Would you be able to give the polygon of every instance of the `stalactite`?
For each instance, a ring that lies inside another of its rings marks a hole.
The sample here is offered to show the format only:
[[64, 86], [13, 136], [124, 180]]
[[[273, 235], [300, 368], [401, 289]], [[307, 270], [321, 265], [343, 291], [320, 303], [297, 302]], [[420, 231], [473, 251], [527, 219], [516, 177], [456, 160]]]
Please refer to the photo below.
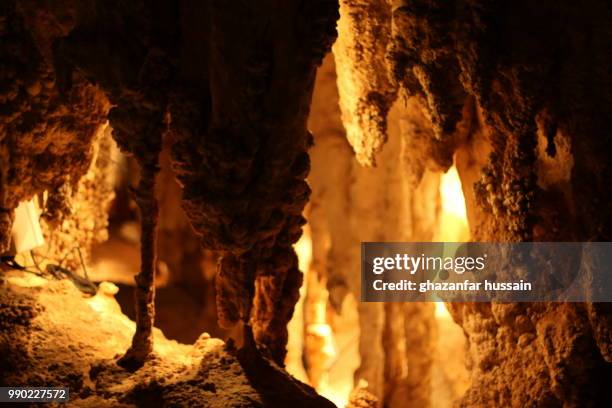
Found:
[[340, 5], [340, 19], [338, 24], [339, 38], [333, 48], [337, 67], [337, 77], [343, 121], [346, 131], [346, 135], [356, 154], [357, 160], [364, 165], [372, 165], [376, 163], [375, 157], [387, 140], [387, 115], [396, 96], [396, 85], [391, 82], [385, 57], [390, 38], [391, 26], [391, 10], [386, 0], [341, 0]]
[[439, 140], [445, 139], [455, 131], [456, 124], [460, 120], [466, 94], [459, 80], [459, 65], [454, 55], [453, 38], [454, 8], [442, 1], [434, 0], [393, 0], [392, 5], [392, 37], [389, 52], [392, 76], [406, 96], [419, 95], [424, 97], [435, 136]]
[[[209, 116], [205, 100], [192, 97], [180, 98], [173, 105], [173, 128], [178, 134], [174, 151], [174, 166], [184, 189], [184, 208], [205, 247], [222, 251], [217, 281], [217, 300], [220, 322], [227, 327], [242, 321], [246, 333], [253, 331], [255, 342], [265, 346], [278, 364], [283, 364], [287, 334], [286, 326], [298, 297], [301, 278], [292, 244], [298, 240], [304, 220], [301, 214], [311, 192], [304, 180], [309, 170], [307, 150], [312, 141], [304, 126], [316, 67], [333, 41], [337, 2], [322, 0], [315, 4], [290, 2], [278, 9], [270, 10], [266, 7], [238, 9], [214, 2], [211, 13], [215, 28], [211, 33], [210, 75], [211, 111]], [[211, 122], [188, 120], [201, 111]], [[192, 140], [197, 140], [201, 148], [193, 149]], [[286, 29], [295, 22], [296, 31]]]
[[[313, 273], [320, 275], [320, 279], [327, 282], [330, 306], [342, 317], [351, 303], [346, 298], [348, 292], [358, 299], [361, 285], [359, 275], [353, 272], [359, 269], [359, 242], [373, 240], [401, 241], [406, 240], [431, 240], [436, 225], [439, 175], [435, 171], [448, 168], [452, 163], [453, 145], [448, 141], [442, 142], [435, 139], [429, 122], [423, 112], [423, 101], [419, 98], [410, 98], [406, 107], [397, 100], [389, 115], [389, 141], [381, 153], [377, 168], [366, 168], [356, 161], [346, 140], [339, 110], [335, 103], [338, 99], [338, 91], [335, 80], [333, 61], [330, 57], [319, 71], [309, 126], [315, 134], [315, 146], [312, 151], [313, 169], [308, 179], [314, 191], [311, 203], [310, 224], [313, 241]], [[359, 341], [355, 348], [361, 359], [354, 376], [356, 387], [348, 406], [382, 406], [408, 400], [424, 403], [431, 400], [427, 365], [432, 363], [432, 341], [433, 308], [423, 305], [394, 306], [357, 302], [358, 320], [354, 322]], [[472, 120], [468, 109], [465, 122]], [[347, 336], [344, 331], [337, 336]]]
[[157, 259], [157, 228], [159, 212], [155, 191], [155, 178], [159, 171], [159, 158], [164, 130], [165, 99], [162, 95], [152, 92], [157, 75], [165, 71], [164, 61], [154, 52], [148, 56], [143, 66], [145, 85], [141, 85], [146, 90], [138, 97], [134, 98], [133, 94], [126, 98], [120, 98], [116, 107], [110, 111], [109, 120], [113, 128], [113, 136], [122, 149], [134, 155], [140, 167], [140, 181], [134, 192], [134, 198], [140, 210], [141, 234], [141, 261], [140, 272], [135, 278], [136, 283], [135, 296], [136, 318], [136, 331], [133, 338], [132, 345], [125, 355], [117, 363], [128, 369], [138, 369], [153, 350], [152, 331], [154, 320], [155, 274]]
[[[131, 347], [117, 363], [125, 368], [132, 370], [141, 367], [153, 349], [152, 330], [154, 321], [155, 275], [157, 260], [157, 228], [159, 212], [155, 191], [155, 178], [159, 171], [159, 155], [161, 151], [164, 128], [164, 98], [156, 94], [144, 94], [142, 99], [126, 98], [120, 98], [116, 107], [110, 111], [109, 120], [113, 128], [113, 136], [122, 149], [134, 155], [140, 167], [140, 181], [133, 193], [140, 212], [141, 232], [141, 259], [140, 272], [135, 278], [136, 286], [135, 290], [136, 328]], [[145, 71], [149, 75], [160, 71], [159, 61], [155, 58], [144, 63]], [[152, 84], [144, 88], [150, 93]]]

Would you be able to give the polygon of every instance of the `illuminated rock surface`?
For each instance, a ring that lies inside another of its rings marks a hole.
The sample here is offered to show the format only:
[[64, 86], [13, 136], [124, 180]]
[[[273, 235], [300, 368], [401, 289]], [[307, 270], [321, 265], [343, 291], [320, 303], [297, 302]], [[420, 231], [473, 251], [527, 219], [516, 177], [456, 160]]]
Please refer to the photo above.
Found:
[[[71, 384], [80, 400], [97, 407], [104, 401], [147, 404], [151, 398], [196, 395], [213, 404], [265, 404], [263, 391], [253, 392], [254, 381], [274, 377], [278, 370], [260, 367], [253, 341], [267, 349], [282, 366], [290, 321], [302, 277], [293, 248], [305, 219], [301, 216], [313, 190], [310, 212], [313, 244], [313, 269], [329, 293], [325, 309], [338, 314], [346, 299], [359, 295], [359, 242], [367, 240], [443, 240], [450, 228], [440, 228], [441, 175], [455, 164], [462, 188], [471, 239], [478, 241], [612, 241], [610, 115], [612, 102], [610, 6], [602, 0], [576, 2], [472, 0], [342, 0], [239, 2], [79, 0], [5, 0], [0, 9], [0, 253], [8, 248], [13, 212], [19, 203], [46, 192], [45, 217], [54, 259], [75, 243], [87, 250], [104, 235], [105, 215], [101, 208], [107, 199], [103, 162], [91, 162], [102, 142], [96, 136], [108, 119], [119, 147], [135, 156], [145, 170], [146, 209], [154, 208], [154, 176], [163, 136], [173, 147], [169, 158], [183, 189], [182, 206], [202, 245], [222, 255], [217, 283], [218, 316], [225, 326], [245, 326], [246, 340], [240, 366], [219, 341], [202, 339], [193, 348], [165, 341], [156, 330], [154, 357], [136, 374], [119, 371], [111, 361], [126, 350], [134, 327], [117, 314], [108, 323], [90, 308], [105, 295], [86, 301], [66, 282], [28, 289], [4, 282], [1, 311], [3, 378], [38, 385], [47, 377]], [[612, 312], [608, 305], [562, 304], [458, 304], [449, 306], [450, 314], [466, 335], [468, 380], [459, 377], [446, 401], [465, 406], [609, 406], [612, 377]], [[355, 304], [359, 366], [354, 377], [368, 381], [363, 393], [355, 392], [354, 404], [400, 406], [408, 400], [421, 407], [433, 404], [429, 380], [436, 368], [434, 314], [432, 305]], [[335, 23], [340, 13], [339, 38], [334, 49], [337, 64], [319, 72], [327, 90], [314, 101], [309, 134], [306, 127], [316, 69], [335, 39]], [[155, 268], [153, 233], [144, 241], [143, 264]], [[288, 402], [302, 399], [303, 387], [289, 380]], [[151, 290], [139, 307], [151, 324]], [[222, 394], [214, 400], [211, 382], [217, 390], [238, 390], [245, 395]], [[141, 225], [153, 232], [155, 216], [153, 210]], [[175, 381], [154, 376], [154, 371], [175, 375]], [[205, 365], [215, 382], [196, 371]], [[214, 366], [230, 367], [221, 377]], [[305, 181], [311, 166], [310, 187]]]
[[284, 406], [307, 407], [333, 407], [330, 403], [315, 394], [311, 388], [294, 380], [269, 360], [243, 360], [239, 362], [237, 353], [219, 339], [213, 339], [205, 333], [192, 345], [185, 345], [166, 339], [159, 329], [154, 329], [155, 347], [152, 355], [140, 370], [130, 373], [116, 365], [116, 361], [130, 344], [135, 323], [122, 314], [113, 295], [117, 287], [108, 283], [102, 283], [98, 295], [87, 298], [68, 281], [49, 281], [23, 272], [7, 272], [0, 284], [0, 383], [5, 384], [27, 384], [31, 386], [53, 385], [70, 387], [70, 405], [80, 407], [125, 406], [228, 407], [273, 407]]

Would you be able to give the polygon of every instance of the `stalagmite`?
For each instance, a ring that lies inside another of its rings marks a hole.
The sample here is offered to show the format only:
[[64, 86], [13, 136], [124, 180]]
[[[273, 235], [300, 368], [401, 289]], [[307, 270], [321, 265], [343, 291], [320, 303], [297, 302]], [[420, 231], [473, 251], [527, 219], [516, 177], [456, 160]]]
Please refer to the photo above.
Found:
[[338, 25], [339, 37], [333, 48], [337, 69], [337, 78], [343, 122], [346, 130], [346, 136], [354, 150], [358, 161], [362, 164], [370, 166], [376, 164], [376, 157], [387, 140], [387, 115], [396, 96], [396, 85], [391, 82], [387, 63], [385, 58], [391, 30], [391, 10], [386, 0], [340, 0], [340, 19]]

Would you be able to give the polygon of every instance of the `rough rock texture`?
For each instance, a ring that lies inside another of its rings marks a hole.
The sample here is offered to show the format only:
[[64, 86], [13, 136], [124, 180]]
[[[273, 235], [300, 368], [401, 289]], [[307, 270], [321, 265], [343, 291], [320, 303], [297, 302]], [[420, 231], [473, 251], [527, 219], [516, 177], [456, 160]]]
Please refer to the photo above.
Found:
[[[54, 14], [43, 8], [34, 13], [32, 9], [22, 12], [30, 2], [3, 1], [0, 7], [0, 43], [2, 59], [0, 63], [0, 252], [7, 251], [14, 209], [19, 203], [45, 191], [50, 191], [50, 196], [45, 209], [45, 216], [49, 221], [58, 220], [66, 213], [68, 206], [66, 200], [68, 192], [76, 189], [80, 178], [89, 168], [93, 153], [92, 142], [99, 128], [105, 121], [109, 106], [102, 92], [78, 74], [71, 76], [72, 88], [66, 92], [58, 92], [56, 84], [59, 79], [53, 69], [52, 42], [71, 26], [69, 18], [58, 20]], [[37, 41], [43, 35], [46, 41]]]
[[46, 246], [41, 250], [36, 250], [36, 253], [45, 257], [51, 262], [57, 263], [66, 258], [63, 266], [82, 274], [80, 256], [74, 249], [78, 247], [86, 264], [89, 264], [91, 251], [94, 246], [108, 239], [108, 211], [114, 196], [113, 184], [114, 186], [115, 169], [112, 159], [112, 153], [116, 146], [111, 136], [111, 132], [109, 126], [102, 126], [92, 142], [93, 146], [92, 162], [86, 173], [81, 177], [71, 194], [64, 198], [69, 211], [61, 215], [56, 221], [48, 223], [43, 217], [43, 232], [46, 238]]
[[[466, 196], [472, 239], [486, 241], [577, 241], [610, 239], [610, 174], [609, 113], [611, 102], [610, 50], [612, 34], [608, 24], [612, 11], [602, 0], [565, 4], [553, 1], [517, 2], [474, 0], [453, 2], [400, 0], [391, 2], [392, 38], [378, 38], [380, 44], [388, 40], [388, 68], [402, 95], [420, 97], [431, 125], [421, 134], [434, 151], [449, 159], [456, 148], [456, 160]], [[610, 396], [603, 387], [610, 381], [610, 309], [600, 305], [524, 305], [458, 304], [451, 307], [455, 320], [464, 327], [470, 346], [472, 386], [459, 403], [464, 406], [587, 405], [608, 405]], [[515, 376], [519, 369], [529, 380]], [[436, 149], [436, 139], [444, 149]], [[371, 16], [376, 22], [379, 12]]]
[[[473, 385], [459, 402], [464, 406], [496, 404], [514, 406], [521, 406], [532, 403], [555, 406], [562, 405], [601, 406], [609, 404], [610, 394], [605, 388], [612, 378], [609, 349], [612, 339], [610, 335], [610, 309], [604, 304], [485, 304], [469, 305], [457, 304], [451, 306], [452, 315], [465, 330], [469, 343], [469, 366]], [[575, 234], [580, 229], [571, 222], [574, 216], [568, 210], [574, 206], [567, 200], [582, 202], [582, 197], [578, 199], [572, 191], [572, 169], [576, 164], [568, 146], [568, 140], [558, 133], [556, 137], [557, 153], [553, 158], [545, 152], [546, 138], [538, 131], [538, 157], [535, 167], [541, 191], [539, 209], [543, 210], [534, 230], [539, 239], [567, 241], [586, 238]], [[507, 232], [499, 229], [499, 223], [507, 221], [497, 213], [496, 219], [480, 205], [474, 190], [480, 177], [480, 169], [486, 166], [486, 153], [492, 149], [489, 142], [492, 129], [482, 122], [482, 112], [476, 116], [471, 142], [460, 147], [457, 153], [457, 165], [463, 182], [472, 233], [481, 240], [492, 241], [505, 239]], [[529, 380], [525, 381], [516, 378], [517, 369], [522, 371]]]
[[466, 94], [459, 81], [459, 65], [453, 54], [452, 41], [452, 32], [448, 30], [455, 12], [453, 5], [446, 5], [442, 2], [434, 0], [392, 0], [392, 38], [389, 50], [389, 59], [392, 76], [406, 96], [419, 95], [424, 97], [434, 133], [437, 139], [443, 139], [453, 134], [456, 124], [461, 118], [461, 112]]
[[[7, 66], [7, 98], [13, 102], [15, 85], [25, 100], [50, 88], [63, 98], [71, 97], [69, 107], [77, 111], [96, 83], [113, 106], [108, 115], [114, 138], [123, 151], [133, 154], [139, 164], [141, 176], [135, 195], [141, 214], [141, 272], [137, 278], [137, 333], [125, 365], [140, 366], [152, 346], [150, 333], [153, 322], [154, 272], [156, 261], [156, 225], [158, 213], [154, 190], [163, 133], [169, 122], [177, 144], [173, 160], [184, 189], [183, 203], [190, 221], [207, 247], [224, 252], [219, 275], [219, 306], [221, 320], [228, 325], [240, 321], [253, 326], [256, 342], [266, 346], [281, 365], [287, 336], [286, 327], [296, 300], [301, 278], [292, 244], [298, 240], [304, 220], [300, 214], [310, 194], [305, 179], [310, 164], [306, 151], [312, 140], [305, 127], [315, 70], [335, 38], [338, 3], [332, 0], [279, 2], [272, 1], [262, 5], [225, 5], [220, 2], [92, 1], [45, 2], [30, 0], [18, 3], [32, 31], [27, 32], [13, 2], [7, 2], [4, 29], [22, 44], [7, 45], [8, 54], [15, 52], [15, 66]], [[64, 179], [71, 179], [71, 167], [61, 173], [55, 167], [41, 177], [53, 178], [54, 184], [23, 192], [10, 193], [11, 186], [2, 187], [2, 227], [5, 246], [13, 209], [19, 200], [45, 188], [51, 191], [49, 217], [68, 211], [64, 197], [69, 193]], [[96, 107], [93, 101], [89, 105], [89, 116], [66, 121], [80, 130], [103, 118], [109, 106]], [[64, 132], [66, 143], [80, 153], [90, 147], [92, 135], [83, 135], [76, 144], [69, 132]], [[31, 177], [14, 176], [12, 168], [2, 168], [2, 184], [28, 182]], [[24, 83], [9, 81], [19, 67], [17, 61], [34, 60], [22, 74]], [[74, 181], [84, 173], [89, 163], [86, 154], [75, 170]], [[47, 64], [38, 69], [36, 48], [42, 48]], [[10, 151], [11, 161], [20, 159], [3, 135], [3, 149]], [[38, 149], [37, 145], [15, 133], [10, 136]], [[51, 112], [41, 112], [43, 126], [53, 119]], [[35, 82], [36, 76], [50, 78], [47, 82]], [[69, 158], [61, 151], [63, 166]], [[48, 156], [36, 163], [48, 163]], [[36, 157], [28, 150], [27, 159]]]
[[153, 406], [176, 407], [270, 407], [286, 406], [305, 407], [334, 407], [329, 402], [319, 396], [309, 387], [294, 380], [272, 362], [264, 359], [247, 360], [219, 339], [211, 339], [205, 332], [193, 345], [185, 345], [166, 339], [159, 330], [154, 329], [155, 343], [153, 355], [140, 370], [130, 373], [117, 366], [114, 361], [130, 344], [135, 324], [122, 314], [113, 296], [117, 287], [108, 283], [102, 283], [98, 295], [86, 298], [68, 280], [50, 281], [20, 272], [3, 272], [0, 288], [0, 385], [27, 384], [33, 386], [56, 384], [70, 387], [70, 407], [136, 407]]
[[391, 11], [386, 0], [340, 0], [340, 19], [338, 23], [339, 37], [333, 48], [337, 69], [338, 88], [346, 136], [354, 150], [358, 161], [366, 166], [376, 164], [375, 156], [387, 140], [387, 115], [396, 97], [396, 85], [391, 82], [385, 58], [391, 30]]
[[[560, 5], [555, 2], [519, 3], [507, 8], [502, 4], [468, 4], [453, 24], [465, 24], [455, 28], [464, 88], [476, 96], [479, 108], [471, 141], [459, 149], [457, 162], [466, 192], [472, 234], [476, 239], [486, 241], [541, 240], [546, 241], [609, 240], [609, 189], [606, 180], [610, 173], [607, 127], [603, 111], [611, 106], [610, 75], [601, 71], [600, 66], [609, 65], [609, 53], [596, 51], [610, 48], [612, 37], [606, 19], [610, 17], [610, 9], [598, 1], [579, 5]], [[610, 403], [610, 394], [605, 388], [612, 378], [609, 346], [611, 342], [609, 309], [598, 305], [567, 304], [520, 305], [454, 305], [452, 313], [468, 334], [472, 366], [472, 386], [461, 401], [464, 406], [496, 404], [518, 406], [527, 404], [604, 406]], [[492, 150], [479, 182], [474, 184], [483, 153]], [[514, 374], [519, 367], [532, 380], [519, 382]]]
[[357, 386], [351, 393], [349, 397], [349, 401], [346, 408], [375, 408], [378, 406], [379, 402], [377, 398], [366, 390], [364, 387]]
[[[611, 377], [609, 364], [604, 362], [595, 344], [584, 306], [571, 304], [512, 304], [488, 304], [464, 305], [457, 304], [450, 307], [457, 322], [462, 325], [468, 336], [470, 351], [469, 367], [471, 371], [472, 385], [460, 402], [461, 406], [469, 406], [489, 404], [512, 406], [523, 406], [528, 403], [542, 406], [606, 406], [610, 397], [606, 388]], [[516, 375], [517, 371], [522, 372], [521, 376]]]
[[[210, 9], [212, 24], [207, 70], [211, 80], [204, 88], [210, 90], [210, 97], [180, 91], [172, 105], [172, 126], [177, 139], [174, 151], [175, 169], [184, 188], [183, 202], [186, 213], [207, 248], [223, 251], [217, 282], [217, 302], [221, 325], [232, 326], [239, 322], [252, 326], [255, 342], [266, 346], [276, 361], [283, 364], [287, 339], [286, 325], [291, 317], [302, 280], [292, 245], [299, 239], [304, 221], [301, 213], [311, 191], [304, 180], [309, 170], [309, 159], [306, 152], [311, 143], [311, 137], [305, 127], [316, 67], [334, 40], [337, 2], [327, 0], [315, 2], [272, 2], [257, 6], [244, 4], [240, 7], [213, 2]], [[192, 79], [186, 78], [184, 88], [191, 88]]]
[[[301, 213], [310, 193], [307, 183], [309, 135], [305, 128], [315, 68], [332, 43], [339, 4], [331, 0], [244, 2], [78, 0], [8, 0], [0, 8], [0, 252], [7, 247], [13, 209], [21, 201], [48, 190], [45, 215], [50, 221], [66, 219], [70, 194], [91, 165], [93, 138], [113, 103], [109, 119], [119, 145], [136, 156], [143, 171], [138, 195], [143, 216], [143, 272], [140, 281], [138, 360], [146, 368], [156, 360], [142, 361], [151, 348], [155, 220], [154, 181], [164, 131], [168, 123], [177, 142], [172, 160], [183, 187], [185, 212], [206, 246], [223, 252], [218, 281], [220, 318], [227, 325], [243, 322], [247, 341], [242, 363], [260, 367], [252, 372], [278, 369], [259, 354], [251, 342], [266, 346], [277, 363], [282, 363], [289, 321], [301, 280], [293, 248], [304, 222]], [[439, 173], [455, 161], [462, 180], [473, 239], [485, 241], [573, 240], [611, 240], [609, 115], [612, 91], [610, 63], [612, 9], [602, 0], [580, 2], [475, 0], [441, 1], [435, 0], [343, 1], [338, 48], [340, 84], [346, 129], [360, 161], [370, 165], [379, 149], [379, 169], [363, 169], [353, 160], [336, 115], [329, 134], [318, 138], [313, 177], [313, 239], [331, 244], [315, 246], [314, 260], [327, 279], [331, 305], [340, 311], [347, 292], [358, 293], [358, 242], [365, 240], [430, 240], [436, 223]], [[469, 343], [471, 387], [457, 404], [464, 406], [609, 406], [612, 353], [610, 308], [605, 305], [563, 304], [456, 304], [451, 309], [454, 318], [463, 328]], [[381, 403], [410, 399], [426, 406], [427, 353], [428, 341], [409, 348], [413, 333], [427, 333], [431, 315], [430, 306], [359, 305], [361, 362], [356, 378], [364, 378]], [[2, 335], [43, 336], [54, 328], [29, 332], [26, 324], [40, 307], [12, 292], [1, 311], [7, 318]], [[1, 368], [27, 362], [34, 350], [15, 342], [14, 358]], [[9, 375], [43, 375], [50, 370], [9, 370]], [[158, 385], [149, 383], [135, 398], [155, 394]], [[404, 373], [394, 365], [400, 361], [417, 365]], [[396, 85], [403, 100], [390, 109]], [[381, 150], [387, 131], [390, 142]], [[197, 388], [207, 386], [198, 377]], [[61, 359], [70, 358], [64, 347]]]

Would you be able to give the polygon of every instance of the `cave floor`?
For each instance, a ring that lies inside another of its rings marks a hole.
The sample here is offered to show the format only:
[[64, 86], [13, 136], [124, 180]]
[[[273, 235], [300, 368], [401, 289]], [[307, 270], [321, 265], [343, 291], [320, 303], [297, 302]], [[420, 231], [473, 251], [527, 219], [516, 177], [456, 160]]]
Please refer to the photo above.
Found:
[[133, 321], [123, 314], [115, 298], [117, 288], [113, 283], [103, 282], [95, 296], [89, 297], [83, 294], [69, 280], [49, 280], [20, 271], [2, 271], [0, 285], [0, 384], [8, 386], [68, 386], [70, 390], [70, 407], [128, 407], [132, 406], [249, 407], [273, 406], [276, 398], [289, 402], [303, 392], [309, 392], [281, 369], [271, 364], [268, 368], [276, 372], [281, 380], [259, 387], [250, 375], [246, 374], [233, 349], [221, 340], [212, 338], [204, 332], [192, 346], [166, 339], [159, 329], [154, 330], [155, 349], [152, 356], [141, 369], [132, 373], [122, 370], [115, 362], [129, 346], [135, 326]]

